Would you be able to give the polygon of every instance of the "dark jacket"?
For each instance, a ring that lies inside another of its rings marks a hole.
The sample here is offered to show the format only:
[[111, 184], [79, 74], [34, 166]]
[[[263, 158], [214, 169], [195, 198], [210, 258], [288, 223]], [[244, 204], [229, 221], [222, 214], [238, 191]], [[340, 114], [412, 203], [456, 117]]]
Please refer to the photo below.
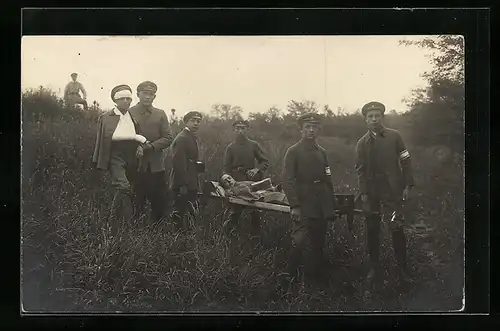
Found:
[[193, 133], [186, 129], [184, 129], [177, 135], [172, 144], [172, 167], [170, 175], [170, 185], [171, 189], [176, 190], [182, 186], [186, 186], [188, 190], [199, 190], [198, 175], [196, 165], [198, 158], [198, 149], [197, 138]]
[[[226, 148], [223, 160], [223, 165], [224, 173], [230, 174], [237, 181], [249, 180], [246, 175], [246, 171], [258, 167], [259, 171], [256, 176], [252, 178], [253, 181], [260, 180], [263, 176], [264, 172], [269, 168], [269, 162], [263, 150], [256, 141], [246, 138], [242, 139], [238, 137], [236, 140], [229, 144]], [[256, 166], [255, 161], [259, 162]]]
[[149, 166], [151, 172], [165, 171], [164, 156], [163, 150], [167, 149], [171, 144], [174, 138], [172, 134], [166, 113], [162, 110], [154, 107], [146, 107], [140, 104], [137, 104], [129, 109], [129, 111], [134, 120], [138, 123], [141, 135], [143, 135], [153, 146], [153, 151], [145, 152], [142, 161], [143, 170], [147, 170]]
[[336, 202], [326, 150], [315, 142], [303, 139], [288, 149], [285, 155], [283, 174], [282, 173], [283, 189], [286, 194], [291, 207], [299, 207], [301, 212], [301, 216], [313, 218], [330, 218], [334, 216]]
[[[97, 131], [95, 146], [93, 155], [92, 162], [97, 168], [105, 170], [109, 168], [110, 157], [111, 153], [112, 139], [113, 134], [117, 127], [120, 117], [112, 110], [100, 115], [98, 120]], [[137, 123], [133, 116], [131, 116], [137, 134], [141, 134]]]
[[[411, 166], [411, 157], [407, 150], [400, 134], [397, 130], [387, 128], [383, 128], [380, 133], [375, 136], [368, 131], [358, 142], [356, 148], [356, 164], [355, 164], [358, 180], [359, 194], [377, 194], [382, 187], [391, 192], [383, 192], [388, 193], [397, 198], [401, 197], [403, 189], [407, 186], [414, 186], [414, 181]], [[374, 139], [372, 152], [370, 149], [370, 139]]]

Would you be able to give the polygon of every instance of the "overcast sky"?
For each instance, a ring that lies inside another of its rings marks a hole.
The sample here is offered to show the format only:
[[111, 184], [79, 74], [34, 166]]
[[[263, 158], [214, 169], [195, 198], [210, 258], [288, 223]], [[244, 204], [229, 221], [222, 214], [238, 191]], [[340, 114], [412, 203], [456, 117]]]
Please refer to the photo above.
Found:
[[50, 88], [62, 96], [65, 84], [70, 81], [70, 72], [78, 72], [79, 80], [86, 88], [89, 101], [97, 100], [104, 109], [114, 106], [109, 95], [112, 88], [119, 84], [128, 84], [134, 90], [141, 81], [150, 80], [159, 85], [155, 105], [169, 112], [174, 107], [180, 116], [193, 108], [207, 113], [213, 103], [226, 103], [242, 107], [245, 115], [251, 112], [263, 112], [274, 105], [284, 110], [289, 100], [311, 100], [322, 106], [327, 103], [335, 111], [339, 106], [350, 112], [373, 100], [382, 101], [389, 110], [406, 111], [406, 106], [402, 99], [410, 95], [412, 89], [426, 84], [420, 75], [431, 68], [425, 51], [415, 47], [398, 46], [398, 41], [402, 39], [417, 39], [417, 36], [196, 36], [143, 37], [123, 36], [114, 37], [94, 36], [30, 36], [22, 38], [22, 89], [41, 86]]

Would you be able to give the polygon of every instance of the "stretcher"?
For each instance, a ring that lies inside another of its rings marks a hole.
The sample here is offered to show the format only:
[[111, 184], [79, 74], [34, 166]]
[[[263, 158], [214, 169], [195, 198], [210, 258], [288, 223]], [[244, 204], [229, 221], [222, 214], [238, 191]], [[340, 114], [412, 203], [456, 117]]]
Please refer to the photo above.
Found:
[[[222, 200], [230, 204], [234, 204], [242, 206], [246, 208], [250, 208], [268, 211], [277, 212], [288, 214], [290, 213], [290, 207], [286, 205], [257, 201], [248, 201], [237, 197], [227, 196], [226, 192], [222, 186], [218, 182], [212, 181], [205, 181], [203, 187], [202, 193], [200, 193], [203, 197]], [[345, 216], [349, 229], [351, 229], [352, 224], [355, 214], [362, 214], [361, 210], [355, 208], [355, 198], [354, 194], [336, 194], [338, 205], [336, 208], [336, 212], [338, 216]]]

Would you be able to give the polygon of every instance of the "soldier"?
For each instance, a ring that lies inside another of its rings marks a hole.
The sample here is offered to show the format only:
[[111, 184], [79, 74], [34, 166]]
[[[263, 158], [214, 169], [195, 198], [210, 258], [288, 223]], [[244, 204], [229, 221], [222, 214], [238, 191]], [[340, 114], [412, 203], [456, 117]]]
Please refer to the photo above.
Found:
[[358, 142], [356, 148], [356, 167], [360, 196], [366, 216], [367, 228], [367, 241], [370, 260], [370, 270], [368, 276], [369, 281], [378, 274], [380, 224], [382, 215], [390, 217], [390, 226], [393, 246], [400, 276], [404, 279], [407, 273], [406, 264], [406, 239], [404, 231], [404, 221], [402, 215], [402, 202], [408, 199], [414, 183], [411, 167], [411, 158], [399, 132], [393, 129], [387, 128], [382, 124], [385, 107], [381, 102], [370, 102], [362, 107], [362, 112], [368, 127], [368, 131]]
[[[64, 100], [67, 106], [72, 106], [75, 104], [82, 104], [85, 110], [88, 110], [88, 105], [86, 100], [87, 96], [87, 93], [83, 85], [77, 80], [78, 74], [73, 72], [71, 75], [72, 80], [65, 86], [64, 95]], [[80, 93], [81, 91], [83, 95], [83, 99]]]
[[[264, 152], [257, 142], [248, 138], [247, 133], [249, 126], [249, 122], [245, 120], [236, 120], [233, 124], [233, 128], [236, 134], [235, 140], [226, 147], [223, 163], [224, 173], [229, 175], [237, 181], [258, 181], [263, 179], [263, 173], [269, 168], [269, 162]], [[243, 210], [241, 206], [233, 205], [231, 208], [230, 216], [225, 225], [232, 227], [237, 224]], [[257, 236], [260, 234], [260, 210], [253, 210], [251, 213], [251, 229], [252, 235]], [[254, 161], [258, 162], [257, 166]]]
[[301, 140], [289, 148], [285, 155], [283, 174], [283, 188], [290, 204], [293, 227], [291, 235], [292, 239], [292, 250], [289, 263], [289, 270], [292, 276], [296, 278], [299, 265], [302, 259], [303, 250], [305, 251], [306, 277], [312, 280], [325, 281], [325, 275], [320, 272], [328, 221], [335, 219], [335, 208], [337, 204], [332, 183], [328, 157], [325, 149], [317, 144], [316, 140], [320, 130], [321, 118], [317, 113], [308, 113], [301, 116], [298, 121], [302, 136]]
[[174, 194], [173, 212], [172, 216], [175, 225], [177, 229], [185, 229], [184, 218], [187, 213], [193, 216], [199, 188], [197, 162], [199, 150], [196, 134], [199, 128], [202, 117], [201, 113], [197, 111], [189, 111], [183, 118], [186, 127], [177, 135], [172, 145], [172, 167], [170, 175], [170, 187]]
[[116, 235], [118, 230], [118, 220], [121, 215], [124, 219], [124, 225], [127, 225], [131, 220], [133, 215], [132, 194], [132, 188], [135, 187], [135, 174], [137, 170], [137, 157], [140, 152], [140, 144], [145, 143], [146, 139], [144, 136], [137, 134], [137, 127], [128, 111], [132, 98], [132, 89], [127, 85], [119, 85], [111, 90], [111, 98], [117, 106], [111, 111], [105, 113], [99, 117], [97, 135], [93, 158], [93, 162], [97, 169], [109, 170], [111, 178], [111, 185], [115, 188], [115, 192], [111, 207], [111, 214], [110, 218], [113, 235]]
[[169, 122], [166, 113], [161, 109], [155, 108], [152, 104], [156, 96], [157, 86], [154, 82], [146, 81], [139, 84], [137, 88], [138, 104], [130, 108], [129, 112], [137, 122], [142, 135], [146, 137], [148, 141], [143, 146], [143, 155], [139, 169], [138, 176], [137, 198], [136, 203], [139, 214], [145, 211], [146, 198], [151, 202], [152, 215], [151, 219], [155, 222], [159, 220], [165, 215], [167, 203], [167, 190], [163, 150], [168, 148], [171, 144], [173, 140]]

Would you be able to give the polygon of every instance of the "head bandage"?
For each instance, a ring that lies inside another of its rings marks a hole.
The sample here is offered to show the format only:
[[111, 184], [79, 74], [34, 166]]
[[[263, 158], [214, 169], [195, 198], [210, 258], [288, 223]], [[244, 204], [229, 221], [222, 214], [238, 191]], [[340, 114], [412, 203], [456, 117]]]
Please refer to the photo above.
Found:
[[114, 100], [120, 99], [123, 98], [132, 98], [132, 94], [128, 89], [124, 89], [119, 91], [114, 94]]

